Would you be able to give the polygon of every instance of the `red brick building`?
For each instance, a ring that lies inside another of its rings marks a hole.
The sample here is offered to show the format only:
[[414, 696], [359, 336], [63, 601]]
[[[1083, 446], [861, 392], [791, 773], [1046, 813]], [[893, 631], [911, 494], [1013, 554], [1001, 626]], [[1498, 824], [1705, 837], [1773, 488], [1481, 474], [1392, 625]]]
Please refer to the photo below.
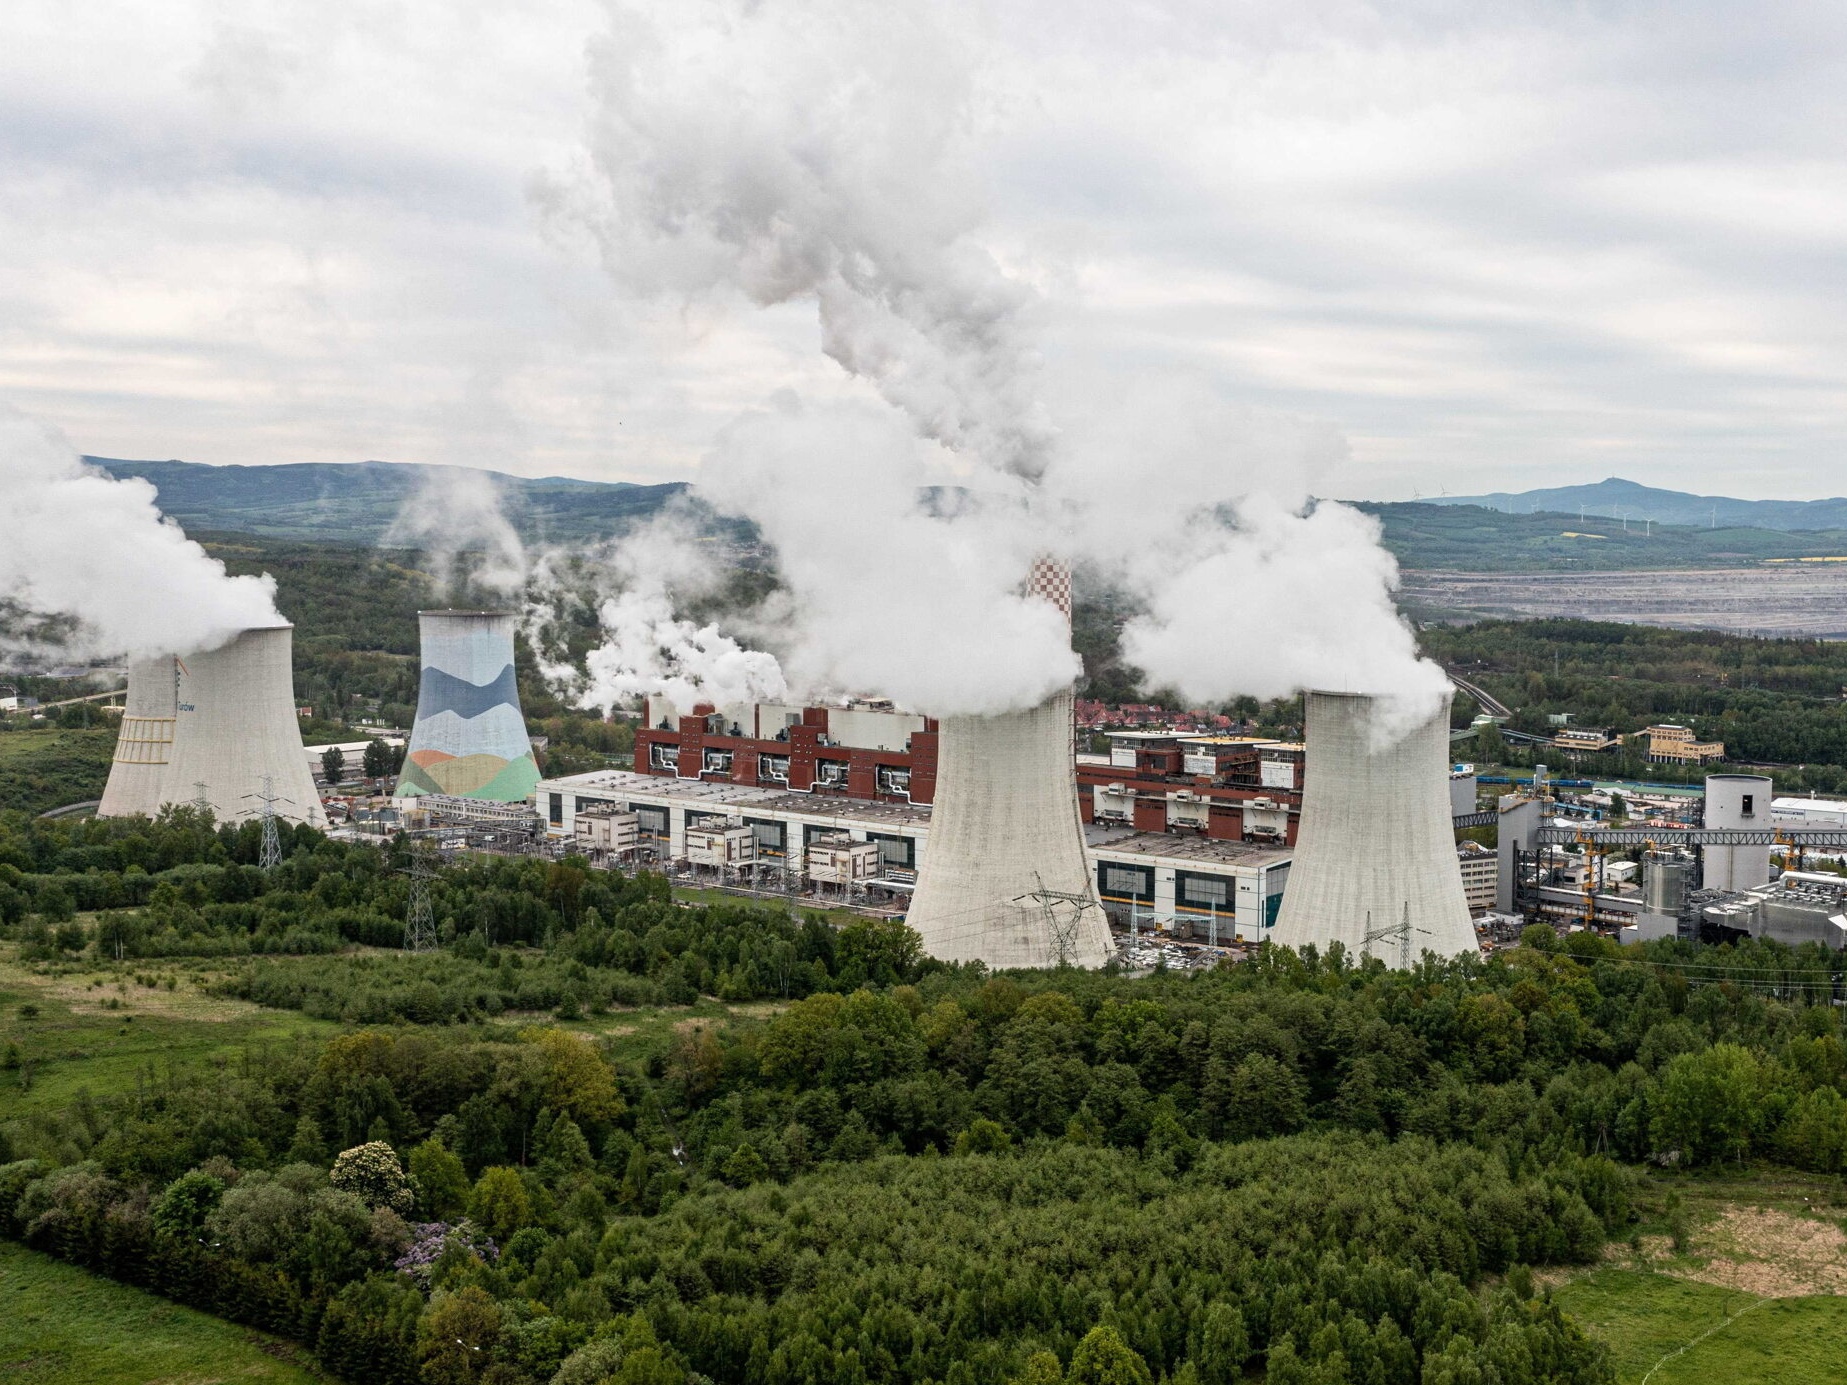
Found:
[[883, 702], [857, 701], [834, 707], [800, 707], [783, 704], [752, 704], [722, 710], [709, 704], [698, 704], [691, 716], [675, 716], [665, 699], [649, 698], [646, 724], [637, 730], [634, 767], [638, 773], [782, 789], [863, 800], [929, 804], [934, 798], [938, 729], [936, 720], [900, 712]]
[[[898, 711], [887, 702], [855, 701], [832, 707], [756, 704], [724, 709], [701, 703], [690, 716], [677, 716], [663, 699], [649, 699], [647, 724], [637, 730], [634, 769], [643, 774], [803, 792], [859, 800], [930, 804], [934, 797], [939, 729], [936, 720]], [[1294, 846], [1301, 799], [1303, 748], [1297, 743], [1162, 730], [1111, 733], [1108, 755], [1076, 755], [1080, 818], [1087, 823], [1258, 844]]]
[[1195, 835], [1212, 839], [1294, 846], [1300, 810], [1304, 751], [1301, 745], [1257, 738], [1191, 734], [1174, 731], [1112, 732], [1109, 755], [1077, 755], [1080, 815], [1086, 823], [1115, 823], [1138, 831]]

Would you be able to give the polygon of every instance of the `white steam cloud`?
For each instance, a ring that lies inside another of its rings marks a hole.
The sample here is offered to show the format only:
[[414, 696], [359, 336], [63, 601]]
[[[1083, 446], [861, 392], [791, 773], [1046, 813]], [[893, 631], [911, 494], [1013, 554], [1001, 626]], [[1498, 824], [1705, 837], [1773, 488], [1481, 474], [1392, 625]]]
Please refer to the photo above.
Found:
[[544, 555], [535, 571], [524, 624], [544, 676], [582, 706], [605, 713], [644, 694], [664, 694], [683, 712], [702, 700], [721, 704], [785, 698], [789, 689], [774, 655], [744, 647], [711, 622], [700, 624], [675, 615], [675, 601], [708, 595], [723, 577], [698, 544], [690, 518], [672, 509], [609, 547], [597, 575], [616, 590], [599, 595], [597, 612], [608, 638], [588, 655], [584, 675], [547, 650], [545, 634], [569, 596], [569, 579], [560, 570], [560, 555]]
[[19, 637], [5, 641], [15, 653], [134, 659], [217, 648], [243, 629], [280, 624], [272, 577], [234, 576], [157, 510], [155, 486], [141, 479], [116, 479], [83, 463], [76, 451], [51, 428], [0, 405], [0, 495], [5, 497], [7, 533], [0, 543], [0, 589], [9, 603], [31, 616], [67, 618], [68, 624], [49, 649]]
[[528, 578], [529, 566], [524, 546], [503, 508], [503, 498], [494, 477], [486, 473], [457, 467], [425, 468], [380, 540], [381, 545], [421, 549], [438, 593], [446, 596], [453, 586], [462, 553], [475, 554], [467, 573], [470, 582], [502, 596], [519, 592]]
[[[1061, 620], [1018, 590], [1034, 554], [1049, 552], [1102, 569], [1144, 610], [1125, 632], [1125, 653], [1155, 681], [1204, 702], [1325, 685], [1388, 694], [1404, 703], [1401, 724], [1435, 709], [1447, 683], [1392, 608], [1396, 569], [1364, 515], [1309, 500], [1316, 472], [1345, 447], [1330, 430], [1235, 408], [1205, 381], [1134, 380], [1069, 351], [1049, 370], [1036, 345], [1055, 315], [979, 241], [980, 114], [1004, 107], [979, 87], [972, 52], [938, 5], [900, 1], [872, 8], [837, 0], [719, 3], [612, 4], [611, 36], [592, 52], [592, 82], [601, 104], [590, 138], [591, 177], [543, 196], [595, 232], [614, 281], [639, 297], [718, 305], [813, 303], [823, 352], [884, 400], [818, 407], [785, 395], [728, 427], [706, 460], [700, 491], [719, 510], [753, 519], [776, 552], [787, 595], [756, 636], [799, 695], [875, 691], [934, 715], [993, 712], [1035, 704], [1078, 672]], [[667, 679], [711, 701], [761, 679], [740, 674], [747, 651], [670, 618], [666, 589], [630, 557], [625, 600], [604, 603], [599, 692], [662, 690]], [[925, 503], [925, 486], [955, 484], [956, 504]]]

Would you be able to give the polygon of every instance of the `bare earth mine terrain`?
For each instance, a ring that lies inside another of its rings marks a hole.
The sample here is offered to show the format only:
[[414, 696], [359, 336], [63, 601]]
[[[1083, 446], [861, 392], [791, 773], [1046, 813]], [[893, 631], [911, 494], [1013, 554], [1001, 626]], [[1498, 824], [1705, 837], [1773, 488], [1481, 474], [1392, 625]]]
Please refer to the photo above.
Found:
[[1419, 619], [1470, 615], [1484, 617], [1550, 617], [1625, 622], [1686, 629], [1713, 629], [1735, 634], [1847, 639], [1847, 562], [1696, 571], [1508, 574], [1405, 571], [1400, 600]]

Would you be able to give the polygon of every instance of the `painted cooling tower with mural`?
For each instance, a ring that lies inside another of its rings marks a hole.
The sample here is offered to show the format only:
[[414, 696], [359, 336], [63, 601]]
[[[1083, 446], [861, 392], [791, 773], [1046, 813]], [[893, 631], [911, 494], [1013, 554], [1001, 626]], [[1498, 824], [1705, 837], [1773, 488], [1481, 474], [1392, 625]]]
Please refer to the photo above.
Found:
[[506, 612], [430, 611], [420, 613], [422, 668], [417, 713], [397, 791], [399, 797], [432, 793], [505, 802], [526, 800], [540, 777], [519, 704], [514, 664], [514, 617]]

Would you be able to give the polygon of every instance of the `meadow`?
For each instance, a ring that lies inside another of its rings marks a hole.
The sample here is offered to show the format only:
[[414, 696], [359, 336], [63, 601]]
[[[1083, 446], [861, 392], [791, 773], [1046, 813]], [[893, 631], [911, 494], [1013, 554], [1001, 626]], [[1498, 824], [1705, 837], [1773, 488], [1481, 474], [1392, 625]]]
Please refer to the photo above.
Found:
[[11, 1385], [143, 1385], [155, 1381], [196, 1385], [306, 1385], [329, 1379], [311, 1366], [306, 1352], [286, 1342], [83, 1271], [11, 1242], [0, 1241], [0, 1379]]

